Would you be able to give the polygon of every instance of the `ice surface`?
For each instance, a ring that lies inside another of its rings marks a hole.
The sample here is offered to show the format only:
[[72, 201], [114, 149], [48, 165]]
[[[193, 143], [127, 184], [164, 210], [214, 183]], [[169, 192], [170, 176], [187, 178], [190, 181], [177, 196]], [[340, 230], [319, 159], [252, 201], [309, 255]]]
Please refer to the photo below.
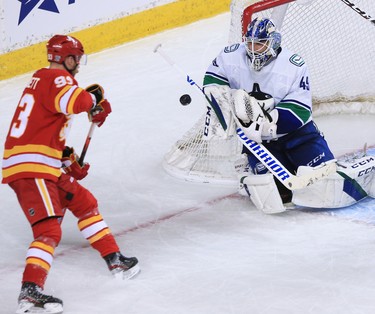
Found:
[[[152, 50], [161, 42], [165, 51], [196, 80], [202, 80], [206, 67], [227, 42], [229, 26], [229, 14], [202, 21], [89, 56], [89, 64], [76, 76], [82, 86], [97, 82], [104, 86], [113, 106], [113, 111], [104, 126], [96, 130], [86, 157], [91, 164], [90, 175], [82, 182], [98, 198], [101, 212], [115, 235], [125, 255], [139, 257], [142, 273], [133, 280], [124, 283], [113, 280], [99, 254], [90, 248], [78, 231], [74, 217], [68, 213], [63, 224], [63, 237], [46, 285], [46, 291], [63, 299], [66, 314], [140, 313], [167, 314], [285, 314], [366, 314], [375, 313], [375, 253], [374, 200], [366, 200], [355, 207], [333, 212], [309, 213], [294, 211], [272, 216], [265, 215], [255, 209], [246, 198], [230, 196], [236, 189], [181, 181], [167, 175], [161, 166], [163, 156], [177, 139], [191, 127], [204, 111], [204, 101], [199, 93], [187, 85], [178, 73]], [[5, 185], [0, 185], [1, 232], [0, 283], [0, 313], [15, 313], [26, 250], [32, 239], [30, 228], [11, 189]], [[373, 117], [354, 116], [320, 117], [317, 121], [335, 153], [342, 154], [360, 149], [364, 143], [375, 145]], [[30, 78], [29, 74], [0, 83], [0, 155], [13, 112], [24, 87]], [[86, 116], [82, 114], [76, 118], [68, 143], [80, 151], [89, 127]], [[180, 96], [188, 92], [194, 99], [189, 106], [182, 107], [178, 101]]]

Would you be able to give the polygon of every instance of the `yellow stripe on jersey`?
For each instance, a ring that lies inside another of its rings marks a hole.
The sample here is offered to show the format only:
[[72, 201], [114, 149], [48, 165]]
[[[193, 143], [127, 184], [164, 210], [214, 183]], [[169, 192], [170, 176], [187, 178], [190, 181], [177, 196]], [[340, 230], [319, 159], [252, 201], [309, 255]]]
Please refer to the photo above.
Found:
[[83, 90], [83, 89], [77, 86], [72, 86], [68, 85], [63, 88], [58, 94], [55, 98], [55, 108], [57, 111], [62, 113], [66, 115], [69, 114], [73, 114], [74, 112], [74, 105], [76, 100], [79, 95]]
[[6, 178], [15, 174], [23, 172], [42, 173], [48, 174], [52, 175], [56, 177], [60, 177], [61, 173], [61, 171], [62, 170], [51, 167], [44, 165], [39, 165], [32, 163], [27, 163], [23, 164], [10, 167], [6, 169], [2, 168], [2, 174], [3, 178]]
[[35, 181], [42, 199], [48, 215], [50, 217], [55, 216], [55, 213], [53, 205], [47, 188], [43, 179], [35, 179]]
[[90, 244], [92, 244], [97, 241], [101, 239], [105, 236], [112, 233], [110, 231], [108, 228], [105, 229], [99, 232], [95, 235], [89, 238], [88, 240]]
[[5, 149], [4, 152], [4, 159], [8, 158], [13, 155], [25, 153], [41, 153], [46, 155], [57, 159], [61, 159], [62, 153], [63, 152], [57, 149], [54, 149], [45, 145], [29, 144], [28, 145], [16, 146], [10, 149]]
[[57, 112], [63, 112], [61, 108], [61, 99], [65, 94], [72, 86], [68, 85], [67, 85], [59, 92], [55, 98], [55, 108]]
[[76, 100], [79, 95], [83, 90], [82, 88], [77, 88], [74, 92], [70, 99], [68, 104], [67, 107], [67, 113], [70, 114], [74, 114], [73, 108]]
[[80, 221], [78, 224], [79, 229], [82, 230], [86, 227], [90, 225], [99, 221], [103, 220], [102, 216], [101, 215], [97, 215], [90, 218]]

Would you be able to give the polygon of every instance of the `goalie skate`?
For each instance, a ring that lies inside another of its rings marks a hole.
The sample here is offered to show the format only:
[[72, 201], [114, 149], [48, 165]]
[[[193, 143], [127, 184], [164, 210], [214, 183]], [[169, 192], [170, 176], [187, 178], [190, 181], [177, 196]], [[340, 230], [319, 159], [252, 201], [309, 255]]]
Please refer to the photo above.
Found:
[[133, 257], [124, 257], [121, 253], [117, 252], [107, 256], [104, 258], [111, 273], [117, 279], [121, 279], [126, 280], [131, 278], [138, 274], [140, 271], [137, 258]]
[[60, 299], [41, 293], [41, 288], [33, 283], [24, 283], [22, 287], [20, 295], [18, 299], [19, 304], [15, 314], [20, 314], [24, 313], [31, 314], [31, 313], [38, 314], [43, 314], [41, 313], [50, 314], [59, 314], [63, 313], [63, 303]]

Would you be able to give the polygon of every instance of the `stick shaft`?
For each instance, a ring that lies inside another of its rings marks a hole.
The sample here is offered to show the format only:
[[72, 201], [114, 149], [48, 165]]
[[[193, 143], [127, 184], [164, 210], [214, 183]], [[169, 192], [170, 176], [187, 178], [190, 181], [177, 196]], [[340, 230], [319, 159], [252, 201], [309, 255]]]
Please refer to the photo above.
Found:
[[178, 72], [184, 77], [186, 82], [191, 86], [195, 86], [204, 96], [207, 101], [211, 106], [215, 113], [220, 123], [224, 130], [228, 129], [227, 128], [227, 125], [225, 119], [221, 110], [215, 98], [211, 95], [211, 99], [205, 94], [203, 88], [199, 85], [180, 67], [161, 49], [161, 44], [158, 44], [154, 50], [154, 53], [158, 52], [161, 57]]
[[92, 122], [87, 136], [85, 141], [80, 157], [78, 162], [82, 167], [84, 160], [86, 154], [93, 135], [93, 133], [95, 129], [96, 124]]
[[189, 75], [185, 73], [186, 72], [173, 61], [161, 48], [161, 44], [158, 44], [154, 50], [155, 54], [157, 52], [164, 60], [178, 72], [184, 77], [186, 81], [189, 85], [197, 87], [202, 93], [203, 91], [203, 90]]

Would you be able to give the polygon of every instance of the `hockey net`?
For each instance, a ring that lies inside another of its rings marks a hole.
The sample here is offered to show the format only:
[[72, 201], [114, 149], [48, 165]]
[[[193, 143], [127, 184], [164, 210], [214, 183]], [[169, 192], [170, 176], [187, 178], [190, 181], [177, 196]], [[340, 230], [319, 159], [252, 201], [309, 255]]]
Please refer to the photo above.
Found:
[[[229, 44], [241, 42], [248, 23], [256, 17], [271, 17], [282, 34], [282, 45], [301, 55], [309, 67], [313, 98], [313, 116], [345, 113], [375, 113], [375, 87], [372, 76], [375, 71], [375, 24], [370, 16], [375, 16], [375, 2], [371, 0], [356, 0], [356, 4], [347, 0], [328, 1], [324, 0], [234, 0], [231, 4], [231, 25], [229, 35]], [[205, 113], [199, 121], [185, 134], [181, 140], [177, 141], [165, 156], [163, 164], [167, 172], [174, 176], [190, 181], [236, 185], [238, 169], [242, 168], [246, 162], [241, 152], [242, 148], [235, 134], [225, 134], [221, 131], [208, 137], [205, 134], [205, 124], [209, 116]]]

